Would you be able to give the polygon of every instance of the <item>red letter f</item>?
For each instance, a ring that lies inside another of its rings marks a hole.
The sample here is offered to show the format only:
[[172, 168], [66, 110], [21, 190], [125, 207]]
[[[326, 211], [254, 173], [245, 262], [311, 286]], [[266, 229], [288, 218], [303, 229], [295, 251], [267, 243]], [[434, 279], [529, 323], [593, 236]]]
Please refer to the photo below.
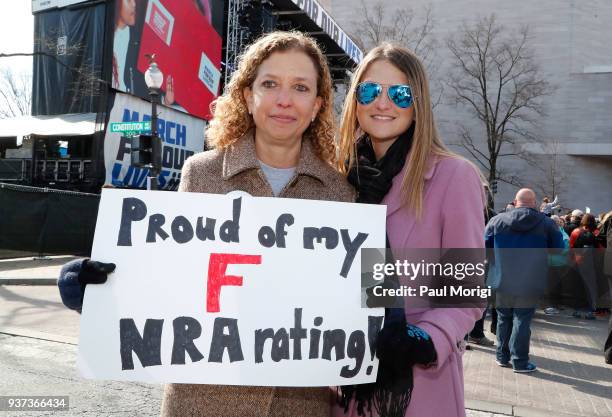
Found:
[[240, 276], [225, 275], [228, 264], [261, 264], [261, 255], [222, 254], [216, 253], [211, 253], [209, 263], [207, 289], [207, 312], [215, 313], [220, 311], [219, 299], [222, 286], [242, 286], [244, 277]]

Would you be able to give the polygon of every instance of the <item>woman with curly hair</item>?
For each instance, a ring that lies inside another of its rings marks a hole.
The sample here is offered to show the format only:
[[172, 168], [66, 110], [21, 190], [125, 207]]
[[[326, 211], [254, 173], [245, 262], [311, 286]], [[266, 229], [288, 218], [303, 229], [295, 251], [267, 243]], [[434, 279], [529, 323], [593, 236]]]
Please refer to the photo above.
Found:
[[[262, 37], [246, 50], [223, 95], [212, 104], [213, 118], [206, 132], [208, 143], [213, 146], [213, 150], [195, 155], [187, 160], [182, 172], [180, 191], [214, 193], [225, 193], [237, 190], [245, 191], [254, 196], [280, 197], [354, 202], [354, 191], [341, 174], [332, 167], [335, 162], [334, 127], [332, 108], [332, 83], [325, 57], [312, 38], [296, 32], [273, 32]], [[330, 409], [328, 388], [259, 387], [171, 384], [166, 386], [161, 415], [167, 417], [204, 416], [327, 417]]]
[[[239, 190], [255, 196], [278, 197], [353, 202], [355, 195], [353, 188], [335, 168], [334, 120], [332, 110], [332, 81], [325, 57], [312, 38], [296, 32], [273, 32], [262, 37], [246, 50], [223, 95], [217, 98], [211, 107], [213, 118], [206, 132], [208, 144], [214, 149], [191, 156], [184, 164], [179, 191], [223, 194]], [[163, 417], [233, 417], [328, 417], [330, 410], [330, 392], [328, 387], [308, 388], [168, 384], [165, 389], [161, 412]], [[86, 260], [78, 260], [65, 265], [58, 283], [64, 303], [69, 307], [80, 311], [85, 284], [98, 284], [106, 281], [106, 275], [114, 270], [115, 265]]]

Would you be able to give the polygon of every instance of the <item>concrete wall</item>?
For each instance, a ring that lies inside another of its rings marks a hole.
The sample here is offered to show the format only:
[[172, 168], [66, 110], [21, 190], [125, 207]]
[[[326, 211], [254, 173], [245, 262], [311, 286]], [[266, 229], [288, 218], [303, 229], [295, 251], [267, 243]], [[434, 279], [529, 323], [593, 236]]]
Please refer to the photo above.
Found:
[[[417, 26], [424, 9], [431, 4], [434, 20], [434, 37], [437, 41], [435, 52], [437, 63], [431, 85], [438, 89], [431, 94], [437, 95], [453, 64], [444, 40], [460, 33], [460, 24], [474, 22], [479, 18], [495, 13], [499, 22], [512, 31], [523, 25], [529, 25], [531, 36], [530, 46], [545, 78], [555, 87], [555, 92], [544, 101], [547, 114], [533, 131], [545, 141], [572, 144], [573, 148], [588, 150], [591, 144], [604, 144], [612, 150], [612, 24], [612, 0], [518, 0], [511, 2], [500, 0], [477, 0], [463, 1], [441, 0], [414, 0], [408, 1], [382, 0], [389, 16], [398, 8], [411, 8], [415, 13]], [[564, 189], [560, 196], [565, 207], [590, 207], [596, 212], [612, 210], [612, 152], [607, 156], [585, 156], [561, 155], [559, 159], [564, 176]], [[449, 91], [447, 87], [443, 92], [441, 104], [436, 107], [435, 114], [441, 134], [448, 144], [459, 143], [457, 124], [465, 124], [475, 131], [482, 130], [467, 109], [450, 103]], [[361, 6], [354, 0], [331, 0], [332, 14], [339, 24], [349, 33], [360, 24]], [[520, 160], [505, 159], [502, 163], [503, 168], [526, 179], [526, 184], [546, 181], [539, 171]], [[513, 196], [517, 188], [500, 183], [495, 205], [502, 208]], [[454, 147], [456, 151], [464, 153], [460, 148]], [[375, 4], [368, 0], [366, 4]]]

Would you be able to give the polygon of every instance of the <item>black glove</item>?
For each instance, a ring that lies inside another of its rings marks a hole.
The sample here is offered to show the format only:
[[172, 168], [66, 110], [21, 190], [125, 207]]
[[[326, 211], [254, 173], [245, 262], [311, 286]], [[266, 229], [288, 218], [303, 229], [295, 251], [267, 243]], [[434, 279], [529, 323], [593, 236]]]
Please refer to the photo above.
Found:
[[430, 336], [423, 330], [416, 326], [408, 325], [400, 321], [394, 323], [386, 324], [378, 334], [376, 354], [380, 361], [381, 365], [392, 364], [397, 370], [398, 374], [409, 372], [413, 365], [417, 364], [424, 365], [429, 365], [435, 362], [437, 358], [436, 351]]
[[382, 171], [374, 167], [365, 160], [361, 159], [359, 163], [350, 168], [347, 180], [357, 189], [358, 193], [357, 202], [361, 203], [378, 204], [381, 202], [392, 186], [392, 178], [387, 178]]
[[101, 284], [107, 282], [107, 275], [115, 270], [116, 266], [114, 263], [104, 263], [87, 259], [85, 259], [81, 266], [81, 270], [78, 274], [78, 281], [83, 287], [87, 284]]

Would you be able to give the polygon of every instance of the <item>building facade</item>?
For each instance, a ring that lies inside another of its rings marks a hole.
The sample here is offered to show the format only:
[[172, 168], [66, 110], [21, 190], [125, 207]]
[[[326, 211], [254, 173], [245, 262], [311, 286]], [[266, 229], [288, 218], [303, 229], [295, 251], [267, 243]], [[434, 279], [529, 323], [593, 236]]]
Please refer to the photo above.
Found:
[[[519, 157], [505, 157], [499, 161], [504, 172], [520, 178], [520, 185], [534, 187], [540, 199], [545, 194], [557, 193], [564, 209], [589, 207], [594, 214], [612, 210], [612, 50], [610, 42], [612, 38], [612, 2], [605, 0], [543, 0], [539, 2], [520, 0], [513, 2], [498, 0], [473, 0], [460, 2], [445, 0], [418, 0], [404, 1], [382, 0], [385, 16], [389, 20], [400, 9], [410, 9], [414, 14], [413, 23], [418, 27], [427, 7], [431, 7], [433, 22], [432, 37], [436, 43], [434, 54], [436, 70], [431, 77], [432, 95], [441, 95], [441, 99], [435, 110], [437, 124], [444, 141], [456, 151], [469, 156], [460, 145], [460, 124], [468, 126], [473, 133], [484, 136], [484, 130], [464, 106], [452, 103], [449, 87], [443, 87], [454, 64], [445, 40], [460, 37], [462, 23], [471, 24], [494, 13], [498, 22], [511, 32], [516, 31], [523, 25], [528, 25], [530, 35], [529, 46], [542, 75], [555, 90], [543, 100], [545, 115], [531, 131], [540, 141], [525, 141], [519, 146], [533, 157], [531, 163]], [[328, 7], [340, 25], [350, 31], [356, 31], [363, 23], [363, 4], [370, 8], [376, 5], [375, 1], [358, 2], [345, 0], [332, 0]], [[495, 198], [496, 208], [503, 208], [513, 197], [519, 187], [500, 182]]]

